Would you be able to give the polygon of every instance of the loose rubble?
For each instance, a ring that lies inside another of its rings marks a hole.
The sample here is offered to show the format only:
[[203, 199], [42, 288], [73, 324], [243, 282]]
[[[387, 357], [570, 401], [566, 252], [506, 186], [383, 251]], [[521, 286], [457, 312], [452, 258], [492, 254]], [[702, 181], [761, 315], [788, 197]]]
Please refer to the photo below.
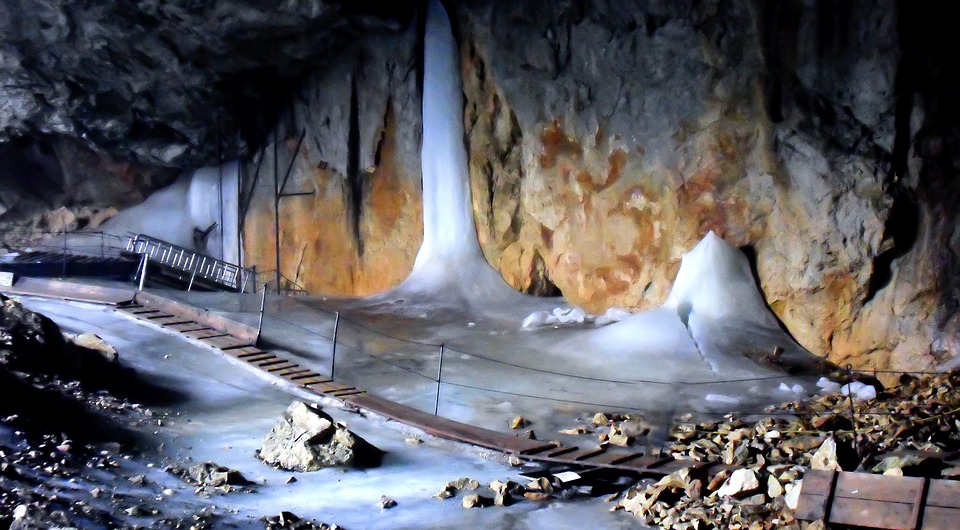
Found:
[[340, 526], [333, 524], [319, 523], [313, 520], [303, 519], [287, 510], [275, 516], [265, 517], [262, 519], [265, 525], [266, 530], [343, 530]]
[[[116, 350], [94, 334], [62, 335], [56, 324], [40, 314], [28, 310], [15, 300], [3, 299], [0, 309], [0, 430], [4, 435], [0, 450], [0, 528], [26, 529], [92, 527], [103, 528], [136, 527], [148, 516], [154, 528], [211, 528], [218, 517], [205, 507], [195, 512], [165, 513], [165, 498], [174, 493], [140, 474], [126, 474], [127, 462], [143, 451], [130, 446], [123, 433], [161, 420], [166, 416], [98, 387], [99, 377], [118, 367]], [[129, 487], [117, 492], [119, 483], [129, 483]]]
[[257, 455], [264, 463], [286, 470], [304, 472], [317, 470], [326, 467], [342, 466], [371, 467], [379, 465], [383, 455], [381, 451], [347, 429], [345, 424], [336, 422], [316, 406], [297, 401], [290, 405], [270, 432], [265, 437]]
[[[646, 523], [672, 529], [781, 528], [810, 528], [819, 523], [798, 522], [792, 516], [801, 488], [803, 471], [808, 468], [947, 478], [960, 477], [958, 462], [936, 458], [932, 455], [949, 455], [960, 449], [960, 373], [940, 375], [902, 376], [897, 385], [865, 400], [839, 394], [824, 395], [769, 408], [772, 416], [749, 422], [730, 414], [722, 420], [696, 423], [689, 416], [673, 427], [668, 452], [676, 458], [702, 462], [716, 462], [739, 468], [731, 472], [724, 470], [712, 476], [691, 476], [689, 469], [681, 470], [654, 483], [642, 482], [629, 489], [615, 507], [637, 515]], [[636, 418], [611, 418], [612, 428]], [[871, 393], [861, 385], [847, 387], [868, 397]]]
[[194, 493], [198, 495], [209, 496], [215, 493], [229, 493], [234, 491], [239, 487], [252, 485], [239, 471], [210, 462], [206, 462], [185, 468], [173, 466], [168, 467], [167, 471], [181, 478], [187, 483], [197, 486]]

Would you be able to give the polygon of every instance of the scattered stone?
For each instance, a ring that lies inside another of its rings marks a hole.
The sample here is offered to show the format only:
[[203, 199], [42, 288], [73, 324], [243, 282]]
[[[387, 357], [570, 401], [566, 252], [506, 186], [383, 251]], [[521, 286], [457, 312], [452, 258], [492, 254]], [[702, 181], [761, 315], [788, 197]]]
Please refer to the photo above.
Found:
[[419, 445], [424, 443], [422, 439], [416, 436], [412, 436], [414, 437], [409, 437], [405, 439], [405, 442], [412, 445]]
[[838, 462], [837, 455], [837, 447], [836, 442], [833, 437], [829, 437], [824, 441], [813, 455], [811, 459], [811, 465], [812, 469], [831, 470], [838, 471], [842, 470]]
[[519, 429], [530, 425], [530, 422], [525, 419], [521, 416], [517, 416], [511, 420], [510, 425], [510, 429]]
[[287, 484], [291, 484], [297, 482], [298, 479], [294, 476], [291, 476], [287, 478], [285, 482]]
[[285, 470], [302, 472], [313, 471], [326, 467], [341, 466], [369, 467], [379, 465], [383, 455], [381, 451], [347, 429], [345, 424], [336, 422], [318, 407], [298, 401], [290, 405], [279, 421], [266, 436], [258, 453], [258, 457], [265, 463]]
[[278, 515], [270, 517], [265, 517], [261, 520], [264, 522], [266, 530], [342, 530], [342, 528], [335, 524], [318, 523], [312, 520], [303, 519], [289, 511], [283, 511]]
[[436, 494], [434, 496], [435, 498], [443, 500], [454, 497], [457, 492], [456, 488], [448, 484]]
[[559, 431], [560, 434], [573, 435], [580, 435], [589, 433], [590, 431], [583, 427], [577, 427], [575, 428], [563, 429]]
[[466, 495], [462, 500], [462, 506], [465, 508], [480, 508], [489, 506], [493, 504], [493, 499], [476, 494]]
[[398, 503], [393, 499], [386, 496], [382, 496], [380, 500], [379, 505], [381, 509], [390, 509], [396, 507]]
[[752, 469], [746, 468], [742, 468], [734, 471], [730, 477], [716, 493], [719, 497], [734, 496], [744, 493], [752, 492], [758, 489], [760, 485], [755, 473]]
[[477, 480], [466, 477], [462, 477], [447, 484], [447, 487], [451, 487], [457, 490], [476, 490], [481, 486]]
[[198, 491], [210, 493], [202, 488], [221, 488], [221, 491], [227, 492], [232, 491], [234, 486], [242, 486], [251, 484], [240, 472], [211, 462], [205, 462], [185, 469], [174, 467], [170, 468], [170, 472], [189, 483], [201, 487]]

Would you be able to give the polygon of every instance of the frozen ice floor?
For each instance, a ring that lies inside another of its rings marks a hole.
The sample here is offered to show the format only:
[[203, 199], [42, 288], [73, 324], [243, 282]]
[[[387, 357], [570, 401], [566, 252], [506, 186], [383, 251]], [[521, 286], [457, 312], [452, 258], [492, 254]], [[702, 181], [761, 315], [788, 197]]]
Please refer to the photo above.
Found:
[[[210, 460], [239, 470], [258, 485], [254, 493], [235, 492], [209, 499], [227, 514], [217, 527], [263, 528], [258, 518], [285, 510], [350, 529], [405, 528], [637, 528], [637, 520], [623, 512], [609, 513], [610, 505], [597, 498], [542, 502], [525, 501], [507, 508], [463, 509], [458, 499], [442, 501], [430, 497], [449, 481], [466, 475], [482, 482], [506, 478], [517, 479], [518, 470], [503, 464], [502, 457], [459, 444], [426, 437], [426, 444], [412, 445], [403, 441], [416, 432], [399, 424], [326, 407], [336, 419], [347, 422], [350, 428], [388, 453], [381, 467], [362, 471], [330, 469], [311, 473], [288, 473], [265, 466], [253, 457], [254, 451], [293, 396], [209, 348], [139, 322], [99, 306], [24, 297], [27, 307], [50, 316], [67, 332], [93, 331], [115, 346], [124, 364], [153, 379], [159, 386], [178, 392], [179, 398], [166, 406], [172, 416], [154, 431], [144, 432], [143, 452], [196, 461]], [[169, 506], [194, 507], [203, 502], [192, 494], [192, 487], [180, 487]], [[156, 468], [147, 471], [150, 480], [173, 484], [177, 481]], [[377, 504], [382, 494], [394, 498], [399, 504], [395, 509], [381, 511]], [[270, 324], [273, 333], [282, 334], [295, 326], [277, 321]], [[295, 305], [292, 301], [272, 300], [274, 310]], [[238, 303], [238, 296], [216, 295], [226, 305]], [[313, 320], [313, 328], [323, 331], [327, 323]], [[316, 313], [300, 309], [300, 319]], [[293, 484], [284, 483], [291, 474], [299, 479]], [[297, 314], [286, 316], [297, 323]], [[255, 299], [245, 296], [244, 303]]]

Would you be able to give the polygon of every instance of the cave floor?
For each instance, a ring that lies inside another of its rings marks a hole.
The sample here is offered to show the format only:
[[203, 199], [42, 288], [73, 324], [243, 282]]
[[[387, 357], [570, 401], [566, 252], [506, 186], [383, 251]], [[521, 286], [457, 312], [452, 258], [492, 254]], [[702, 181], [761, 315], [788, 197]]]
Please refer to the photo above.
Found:
[[[731, 411], [761, 414], [766, 405], [797, 399], [797, 394], [783, 391], [780, 385], [800, 384], [807, 391], [814, 390], [812, 376], [790, 378], [782, 372], [756, 364], [739, 355], [716, 355], [707, 360], [692, 344], [675, 315], [664, 310], [645, 311], [636, 322], [600, 327], [585, 325], [542, 329], [535, 331], [522, 330], [520, 324], [531, 311], [566, 307], [564, 300], [523, 296], [485, 310], [426, 307], [416, 313], [392, 311], [363, 300], [268, 295], [266, 299], [262, 331], [263, 346], [279, 350], [299, 364], [330, 374], [335, 326], [337, 338], [335, 379], [403, 404], [464, 422], [495, 430], [508, 431], [511, 419], [522, 416], [541, 440], [560, 440], [573, 445], [597, 444], [597, 433], [575, 436], [557, 432], [586, 425], [597, 411], [639, 414], [650, 423], [664, 428], [671, 419], [688, 412], [714, 418]], [[162, 291], [162, 295], [178, 299], [256, 327], [261, 295]], [[436, 378], [440, 369], [440, 344], [444, 344], [440, 398], [438, 402]]]
[[[294, 396], [207, 347], [185, 340], [181, 336], [139, 323], [102, 306], [26, 297], [22, 301], [31, 309], [48, 315], [68, 333], [94, 332], [116, 347], [122, 363], [156, 384], [166, 397], [145, 405], [165, 415], [163, 422], [142, 425], [135, 457], [122, 463], [113, 486], [121, 494], [157, 495], [167, 487], [175, 491], [162, 502], [160, 518], [175, 512], [190, 513], [205, 505], [221, 516], [215, 527], [263, 528], [259, 518], [288, 510], [303, 516], [349, 528], [637, 528], [637, 520], [622, 512], [609, 512], [611, 505], [595, 498], [521, 502], [511, 507], [463, 510], [458, 499], [441, 501], [431, 497], [448, 482], [466, 475], [482, 482], [518, 478], [519, 469], [506, 466], [503, 456], [419, 434], [425, 443], [412, 445], [405, 440], [419, 433], [398, 423], [343, 410], [329, 404], [325, 409], [360, 435], [388, 453], [381, 467], [364, 470], [327, 469], [309, 473], [289, 473], [263, 465], [253, 455], [261, 440], [293, 398], [312, 399], [308, 394]], [[161, 470], [170, 462], [185, 464], [209, 460], [238, 470], [255, 483], [251, 493], [237, 491], [205, 499], [194, 495], [193, 488]], [[385, 511], [378, 506], [382, 494], [399, 501], [398, 507]], [[146, 475], [146, 484], [135, 485], [125, 479], [138, 474]], [[516, 404], [496, 415], [505, 423]], [[272, 334], [285, 332], [274, 322], [265, 327]], [[299, 352], [328, 343], [302, 343]], [[126, 521], [131, 524], [150, 524], [149, 517]], [[86, 485], [81, 481], [70, 486], [79, 493]], [[344, 376], [351, 375], [349, 359], [344, 361]], [[255, 297], [244, 297], [243, 302], [258, 301]], [[288, 484], [289, 476], [295, 476], [298, 481]], [[325, 322], [312, 324], [322, 330]]]

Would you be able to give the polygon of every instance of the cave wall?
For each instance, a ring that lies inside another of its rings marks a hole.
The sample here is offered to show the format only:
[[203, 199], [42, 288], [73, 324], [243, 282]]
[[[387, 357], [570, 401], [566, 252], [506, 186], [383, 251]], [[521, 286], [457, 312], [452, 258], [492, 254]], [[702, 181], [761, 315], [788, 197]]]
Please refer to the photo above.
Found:
[[768, 303], [803, 346], [834, 361], [866, 368], [927, 368], [955, 355], [956, 280], [937, 271], [946, 264], [956, 270], [955, 216], [940, 195], [926, 190], [924, 174], [937, 170], [940, 186], [955, 187], [956, 159], [948, 163], [944, 138], [933, 139], [941, 161], [935, 170], [923, 156], [924, 107], [943, 97], [933, 87], [951, 86], [942, 79], [927, 84], [925, 93], [903, 87], [904, 66], [930, 54], [913, 44], [930, 15], [907, 13], [923, 20], [906, 29], [897, 12], [912, 9], [891, 1], [809, 2], [608, 2], [467, 2], [456, 10], [466, 97], [465, 120], [471, 163], [471, 183], [480, 239], [488, 259], [513, 286], [536, 293], [558, 289], [571, 301], [595, 311], [611, 306], [646, 308], [663, 302], [683, 253], [710, 229], [745, 249], [753, 259]]
[[[799, 342], [815, 353], [862, 368], [924, 368], [954, 362], [960, 346], [960, 206], [960, 71], [952, 55], [950, 18], [936, 6], [890, 0], [799, 1], [468, 0], [448, 3], [459, 45], [465, 98], [464, 119], [478, 237], [487, 260], [517, 289], [536, 294], [557, 294], [596, 312], [611, 306], [647, 309], [663, 302], [684, 253], [710, 229], [743, 248], [751, 258], [768, 303]], [[291, 168], [284, 191], [297, 194], [280, 199], [280, 267], [287, 284], [318, 294], [364, 295], [397, 285], [410, 270], [422, 238], [420, 166], [419, 39], [413, 2], [384, 11], [371, 4], [313, 0], [272, 7], [251, 0], [146, 2], [0, 1], [0, 210], [0, 220], [47, 228], [70, 217], [51, 213], [82, 204], [95, 209], [136, 203], [177, 170], [215, 164], [227, 157], [246, 156], [242, 169], [244, 263], [269, 273], [275, 266], [274, 192]]]
[[[370, 33], [339, 54], [330, 64], [309, 77], [291, 97], [276, 129], [272, 131], [264, 148], [244, 166], [245, 195], [252, 197], [243, 227], [244, 265], [256, 265], [260, 271], [276, 271], [276, 252], [274, 191], [282, 186], [284, 193], [306, 193], [281, 197], [279, 209], [281, 283], [287, 288], [299, 288], [315, 294], [362, 295], [384, 290], [402, 281], [410, 271], [422, 238], [422, 209], [420, 178], [420, 101], [417, 64], [419, 55], [417, 25], [412, 24], [402, 32]], [[291, 161], [303, 132], [303, 142], [291, 166]], [[288, 166], [291, 170], [285, 187], [283, 183]]]

